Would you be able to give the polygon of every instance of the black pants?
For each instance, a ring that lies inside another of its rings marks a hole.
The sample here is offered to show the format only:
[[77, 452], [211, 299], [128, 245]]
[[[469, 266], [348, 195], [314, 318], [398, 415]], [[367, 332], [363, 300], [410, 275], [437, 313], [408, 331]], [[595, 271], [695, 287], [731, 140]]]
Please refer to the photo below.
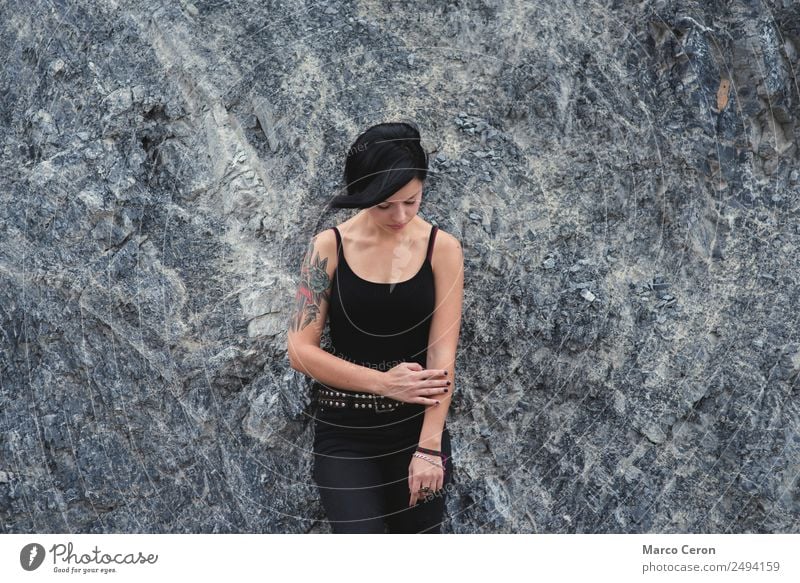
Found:
[[415, 506], [409, 507], [408, 469], [419, 439], [425, 406], [410, 405], [389, 413], [319, 410], [315, 422], [313, 477], [319, 489], [322, 504], [334, 533], [385, 533], [387, 528], [389, 533], [440, 533], [444, 512], [446, 496], [452, 481], [453, 467], [450, 437], [446, 424], [442, 434], [441, 450], [447, 456], [443, 487], [439, 492], [421, 496]]

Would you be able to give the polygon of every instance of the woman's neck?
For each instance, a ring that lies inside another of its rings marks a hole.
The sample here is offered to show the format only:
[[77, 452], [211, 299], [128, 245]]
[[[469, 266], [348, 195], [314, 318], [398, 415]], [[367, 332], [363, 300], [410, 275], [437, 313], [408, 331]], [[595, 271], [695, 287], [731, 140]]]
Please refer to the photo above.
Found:
[[378, 245], [384, 245], [391, 246], [408, 239], [412, 234], [417, 224], [417, 216], [413, 219], [399, 232], [395, 233], [391, 232], [372, 221], [366, 211], [362, 210], [353, 217], [350, 227], [356, 230], [357, 233], [365, 239], [377, 241]]

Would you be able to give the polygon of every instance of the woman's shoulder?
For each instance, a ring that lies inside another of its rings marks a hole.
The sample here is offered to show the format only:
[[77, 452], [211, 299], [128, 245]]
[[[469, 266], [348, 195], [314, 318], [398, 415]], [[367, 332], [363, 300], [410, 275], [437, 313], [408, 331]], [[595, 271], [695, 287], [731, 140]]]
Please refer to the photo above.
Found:
[[333, 249], [335, 252], [336, 242], [336, 235], [333, 228], [331, 227], [318, 232], [312, 237], [315, 247], [327, 250]]
[[434, 273], [441, 272], [445, 273], [460, 269], [463, 265], [463, 254], [460, 241], [452, 234], [437, 227], [436, 237], [434, 243], [430, 261]]
[[332, 228], [328, 228], [316, 233], [312, 238], [310, 243], [308, 252], [311, 257], [316, 257], [320, 265], [325, 265], [326, 271], [330, 277], [338, 264], [337, 244], [335, 232]]
[[448, 252], [451, 253], [455, 251], [460, 251], [461, 244], [457, 237], [437, 226], [436, 236], [434, 249], [439, 248]]
[[[464, 257], [460, 241], [456, 236], [439, 228], [438, 230], [430, 260], [430, 266], [433, 272], [434, 286], [438, 293], [443, 290], [447, 306], [454, 306], [463, 299], [464, 271]], [[459, 312], [461, 308], [457, 309], [448, 307], [442, 311], [434, 310], [439, 314], [451, 314]]]

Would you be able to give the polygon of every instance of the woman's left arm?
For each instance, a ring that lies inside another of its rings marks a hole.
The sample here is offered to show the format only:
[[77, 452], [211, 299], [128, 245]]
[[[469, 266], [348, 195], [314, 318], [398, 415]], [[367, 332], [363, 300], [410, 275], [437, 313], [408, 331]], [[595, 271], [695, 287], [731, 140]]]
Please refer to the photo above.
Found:
[[448, 371], [448, 378], [451, 382], [448, 393], [435, 397], [440, 400], [440, 404], [426, 407], [419, 443], [420, 447], [441, 450], [442, 433], [450, 402], [455, 386], [455, 366], [456, 354], [459, 338], [463, 299], [464, 277], [463, 254], [460, 242], [452, 235], [439, 231], [437, 239], [434, 274], [435, 288], [435, 306], [430, 328], [427, 353], [427, 369], [443, 369]]

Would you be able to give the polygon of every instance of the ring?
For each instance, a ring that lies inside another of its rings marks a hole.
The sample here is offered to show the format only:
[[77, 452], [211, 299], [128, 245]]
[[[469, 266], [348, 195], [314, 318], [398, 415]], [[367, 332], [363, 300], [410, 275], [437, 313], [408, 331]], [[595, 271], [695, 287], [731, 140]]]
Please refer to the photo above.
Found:
[[427, 486], [423, 486], [417, 491], [422, 492], [429, 492], [432, 490]]

